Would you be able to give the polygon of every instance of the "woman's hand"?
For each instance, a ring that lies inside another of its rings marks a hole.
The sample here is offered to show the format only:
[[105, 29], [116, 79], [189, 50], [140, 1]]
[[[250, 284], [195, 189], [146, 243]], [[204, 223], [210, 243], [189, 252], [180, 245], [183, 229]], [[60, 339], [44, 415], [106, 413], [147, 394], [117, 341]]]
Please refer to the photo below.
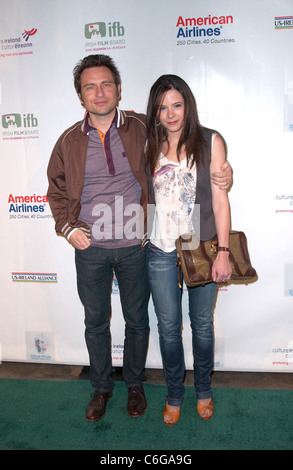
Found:
[[230, 279], [232, 273], [232, 269], [229, 260], [229, 252], [219, 252], [216, 259], [213, 264], [212, 269], [212, 273], [213, 281], [217, 283], [221, 283], [226, 282]]
[[[221, 190], [221, 187], [215, 185], [211, 185], [212, 192], [213, 210], [215, 218], [216, 228], [219, 246], [229, 248], [230, 213], [230, 207], [227, 194], [227, 191]], [[212, 274], [214, 282], [219, 283], [225, 282], [231, 277], [232, 269], [229, 260], [229, 251], [219, 251], [212, 267]], [[211, 165], [210, 166], [210, 170], [211, 174], [222, 169], [225, 164], [226, 151], [224, 143], [221, 138], [217, 135], [214, 140], [213, 144]]]

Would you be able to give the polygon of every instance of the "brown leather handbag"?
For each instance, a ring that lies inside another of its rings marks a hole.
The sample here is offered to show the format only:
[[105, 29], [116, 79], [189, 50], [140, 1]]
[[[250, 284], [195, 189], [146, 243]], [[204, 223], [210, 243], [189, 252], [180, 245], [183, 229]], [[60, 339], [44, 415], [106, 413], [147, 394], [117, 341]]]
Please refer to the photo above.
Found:
[[[190, 287], [196, 286], [212, 282], [212, 265], [216, 258], [218, 242], [216, 236], [213, 240], [199, 242], [195, 234], [189, 233], [181, 236], [176, 240], [178, 275], [178, 283], [181, 288], [181, 273], [183, 273], [183, 277], [186, 285]], [[256, 270], [252, 267], [247, 245], [247, 238], [242, 231], [230, 231], [229, 242], [229, 259], [232, 269], [232, 274], [229, 281], [247, 282], [251, 280], [256, 280], [257, 275]]]

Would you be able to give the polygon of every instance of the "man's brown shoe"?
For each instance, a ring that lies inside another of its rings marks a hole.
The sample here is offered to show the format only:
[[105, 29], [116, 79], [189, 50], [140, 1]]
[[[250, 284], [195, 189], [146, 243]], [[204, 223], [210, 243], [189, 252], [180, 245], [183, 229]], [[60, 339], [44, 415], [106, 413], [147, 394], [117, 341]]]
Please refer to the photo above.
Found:
[[112, 392], [100, 393], [96, 391], [92, 399], [89, 403], [86, 409], [86, 418], [87, 420], [92, 422], [96, 422], [100, 420], [105, 416], [106, 412], [106, 405], [108, 401], [112, 396]]
[[147, 403], [143, 387], [139, 386], [140, 387], [128, 388], [128, 396], [127, 411], [129, 416], [133, 417], [137, 417], [142, 416], [145, 412], [147, 408]]

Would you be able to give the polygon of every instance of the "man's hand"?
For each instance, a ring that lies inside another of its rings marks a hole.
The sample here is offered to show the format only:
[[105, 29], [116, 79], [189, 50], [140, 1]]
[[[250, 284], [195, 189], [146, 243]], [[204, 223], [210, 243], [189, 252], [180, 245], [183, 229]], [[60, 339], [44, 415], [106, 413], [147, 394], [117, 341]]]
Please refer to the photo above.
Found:
[[231, 166], [227, 160], [223, 165], [221, 169], [221, 172], [216, 172], [212, 173], [211, 178], [212, 183], [216, 185], [221, 189], [226, 190], [230, 187], [231, 187], [233, 178], [233, 174]]
[[83, 231], [79, 229], [79, 230], [74, 231], [70, 237], [69, 241], [73, 246], [74, 248], [82, 250], [86, 249], [90, 244], [90, 241], [86, 236]]

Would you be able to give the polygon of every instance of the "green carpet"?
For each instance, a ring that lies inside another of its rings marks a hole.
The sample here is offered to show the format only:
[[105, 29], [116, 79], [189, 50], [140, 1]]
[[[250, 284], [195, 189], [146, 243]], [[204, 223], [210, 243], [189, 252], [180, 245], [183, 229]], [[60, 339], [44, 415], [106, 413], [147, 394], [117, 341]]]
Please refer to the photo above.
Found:
[[85, 420], [84, 413], [92, 391], [88, 381], [84, 380], [68, 381], [64, 382], [9, 379], [0, 379], [0, 450], [169, 450], [173, 451], [188, 450], [293, 450], [293, 391], [283, 390], [213, 389], [215, 408], [214, 416], [208, 421], [203, 420], [196, 414], [193, 388], [187, 386], [180, 420], [174, 427], [168, 427], [163, 423], [162, 416], [166, 390], [164, 386], [144, 385], [148, 402], [148, 409], [144, 416], [135, 419], [128, 417], [126, 411], [127, 391], [123, 382], [116, 382], [113, 398], [108, 403], [106, 416], [99, 423], [90, 423]]

